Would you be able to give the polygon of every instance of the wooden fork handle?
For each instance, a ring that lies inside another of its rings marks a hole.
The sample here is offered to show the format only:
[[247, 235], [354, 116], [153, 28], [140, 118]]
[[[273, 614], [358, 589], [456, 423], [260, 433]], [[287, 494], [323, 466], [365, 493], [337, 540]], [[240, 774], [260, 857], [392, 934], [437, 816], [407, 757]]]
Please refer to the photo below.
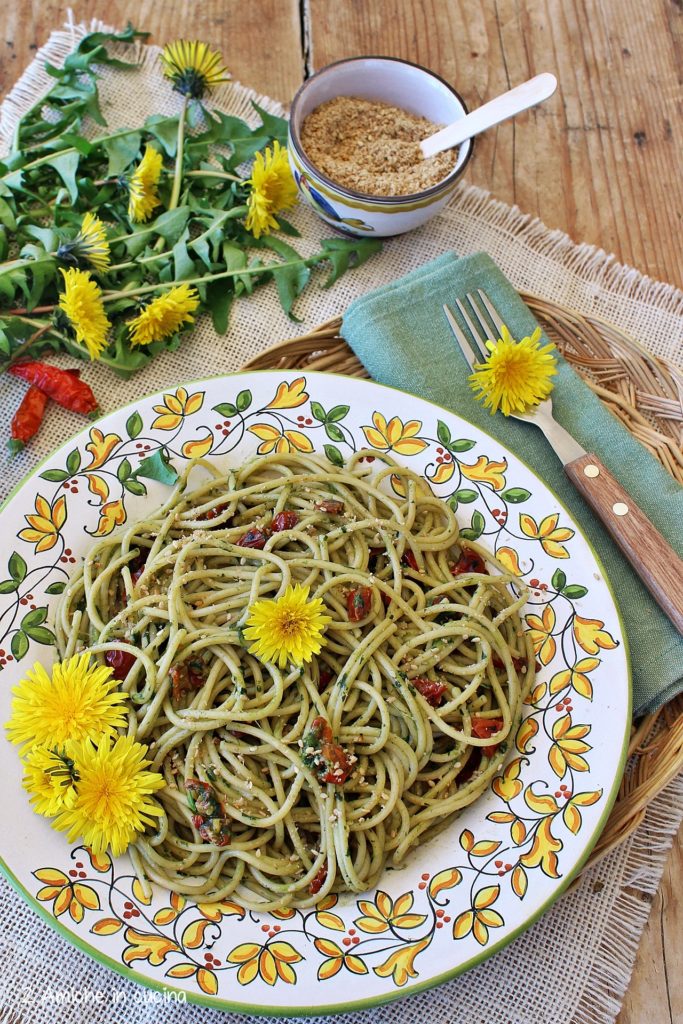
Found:
[[566, 474], [599, 518], [654, 598], [678, 630], [683, 635], [683, 561], [663, 537], [634, 501], [594, 454], [585, 454], [564, 466]]

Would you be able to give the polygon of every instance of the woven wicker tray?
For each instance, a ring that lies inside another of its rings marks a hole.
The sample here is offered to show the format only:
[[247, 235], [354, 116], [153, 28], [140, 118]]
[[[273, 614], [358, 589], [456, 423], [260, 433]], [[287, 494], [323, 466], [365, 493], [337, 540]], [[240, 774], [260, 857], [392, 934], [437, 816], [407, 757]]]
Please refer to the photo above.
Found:
[[[637, 341], [615, 327], [595, 317], [591, 317], [523, 292], [523, 297], [565, 357], [612, 412], [665, 467], [678, 482], [683, 484], [683, 452], [680, 445], [683, 422], [683, 373], [673, 365], [649, 354]], [[683, 768], [683, 693], [658, 712], [634, 723], [629, 748], [630, 756], [613, 811], [587, 865], [591, 866], [626, 839], [639, 824], [651, 799]], [[301, 369], [334, 372], [367, 379], [367, 372], [340, 336], [341, 318], [332, 319], [308, 334], [273, 346], [246, 365], [245, 369]]]

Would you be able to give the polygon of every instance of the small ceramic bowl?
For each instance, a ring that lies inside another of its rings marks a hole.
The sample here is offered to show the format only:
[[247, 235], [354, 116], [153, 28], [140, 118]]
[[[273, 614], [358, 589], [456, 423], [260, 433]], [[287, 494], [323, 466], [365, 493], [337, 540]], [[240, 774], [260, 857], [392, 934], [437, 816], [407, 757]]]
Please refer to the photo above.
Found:
[[293, 173], [302, 196], [322, 219], [337, 229], [348, 234], [373, 237], [394, 235], [406, 232], [426, 222], [445, 206], [472, 153], [472, 139], [460, 145], [455, 166], [443, 180], [419, 193], [397, 196], [370, 196], [335, 183], [312, 164], [301, 145], [300, 132], [303, 121], [318, 106], [338, 96], [351, 96], [388, 103], [430, 120], [436, 125], [448, 124], [466, 115], [467, 109], [461, 97], [448, 83], [426, 68], [397, 58], [369, 56], [343, 60], [326, 66], [304, 83], [292, 102], [289, 126], [289, 156]]

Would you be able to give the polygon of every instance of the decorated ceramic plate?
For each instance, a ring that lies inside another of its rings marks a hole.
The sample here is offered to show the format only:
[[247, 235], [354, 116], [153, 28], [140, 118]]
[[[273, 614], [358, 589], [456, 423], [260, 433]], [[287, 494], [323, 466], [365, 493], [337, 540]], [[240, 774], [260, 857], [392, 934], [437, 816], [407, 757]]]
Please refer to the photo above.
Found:
[[0, 850], [3, 870], [16, 889], [62, 936], [114, 970], [154, 988], [182, 991], [187, 999], [215, 1007], [275, 1015], [340, 1012], [372, 1006], [435, 985], [484, 960], [531, 924], [571, 882], [597, 839], [613, 803], [624, 763], [630, 712], [628, 660], [613, 595], [592, 550], [563, 506], [532, 471], [485, 433], [436, 405], [372, 383], [325, 374], [265, 371], [208, 379], [153, 396], [101, 419], [55, 453], [17, 489], [3, 508], [0, 556], [0, 653], [2, 722], [9, 718], [11, 688], [37, 660], [49, 667], [54, 657], [53, 614], [65, 582], [93, 542], [160, 505], [169, 491], [164, 484], [137, 473], [141, 460], [169, 458], [175, 468], [200, 455], [227, 469], [257, 452], [318, 452], [336, 466], [361, 447], [387, 453], [424, 476], [436, 494], [454, 507], [465, 538], [479, 540], [530, 587], [524, 615], [540, 667], [514, 742], [490, 789], [439, 836], [419, 848], [400, 870], [386, 871], [375, 892], [325, 897], [312, 909], [256, 914], [241, 907], [238, 894], [223, 903], [197, 904], [157, 887], [149, 899], [125, 856], [116, 860], [70, 844], [29, 808], [16, 749], [4, 739], [0, 744], [4, 805]]

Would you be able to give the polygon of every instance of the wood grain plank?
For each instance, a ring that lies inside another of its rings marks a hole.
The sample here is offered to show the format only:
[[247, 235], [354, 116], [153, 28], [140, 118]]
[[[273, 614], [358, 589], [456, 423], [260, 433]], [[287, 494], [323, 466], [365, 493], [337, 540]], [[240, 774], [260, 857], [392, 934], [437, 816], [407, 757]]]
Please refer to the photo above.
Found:
[[[233, 77], [258, 91], [287, 102], [301, 83], [303, 71], [299, 0], [260, 0], [256, 3], [246, 3], [239, 0], [204, 0], [192, 3], [180, 0], [72, 0], [69, 4], [76, 22], [97, 18], [118, 28], [131, 19], [135, 25], [152, 33], [151, 41], [160, 45], [178, 38], [200, 38], [220, 49]], [[66, 5], [60, 0], [14, 0], [0, 9], [0, 97], [7, 91], [55, 27], [61, 27], [66, 17]]]
[[683, 878], [683, 831], [681, 831], [668, 860], [661, 886], [654, 900], [650, 916], [640, 942], [635, 970], [616, 1024], [643, 1024], [646, 1020], [656, 1024], [676, 1024], [683, 1019], [683, 977], [680, 970], [681, 938], [683, 934], [683, 898], [681, 894], [681, 882]]
[[654, 277], [683, 285], [683, 247], [679, 244], [683, 217], [683, 182], [679, 171], [683, 149], [683, 9], [677, 0], [601, 0], [575, 0], [569, 4], [559, 0], [425, 0], [421, 4], [400, 0], [380, 5], [361, 1], [331, 5], [327, 0], [311, 0], [310, 64], [316, 69], [333, 60], [362, 53], [383, 53], [424, 63], [455, 84], [471, 108], [524, 79], [547, 69], [558, 73], [559, 92], [544, 105], [479, 137], [467, 178], [576, 238], [599, 246]]

